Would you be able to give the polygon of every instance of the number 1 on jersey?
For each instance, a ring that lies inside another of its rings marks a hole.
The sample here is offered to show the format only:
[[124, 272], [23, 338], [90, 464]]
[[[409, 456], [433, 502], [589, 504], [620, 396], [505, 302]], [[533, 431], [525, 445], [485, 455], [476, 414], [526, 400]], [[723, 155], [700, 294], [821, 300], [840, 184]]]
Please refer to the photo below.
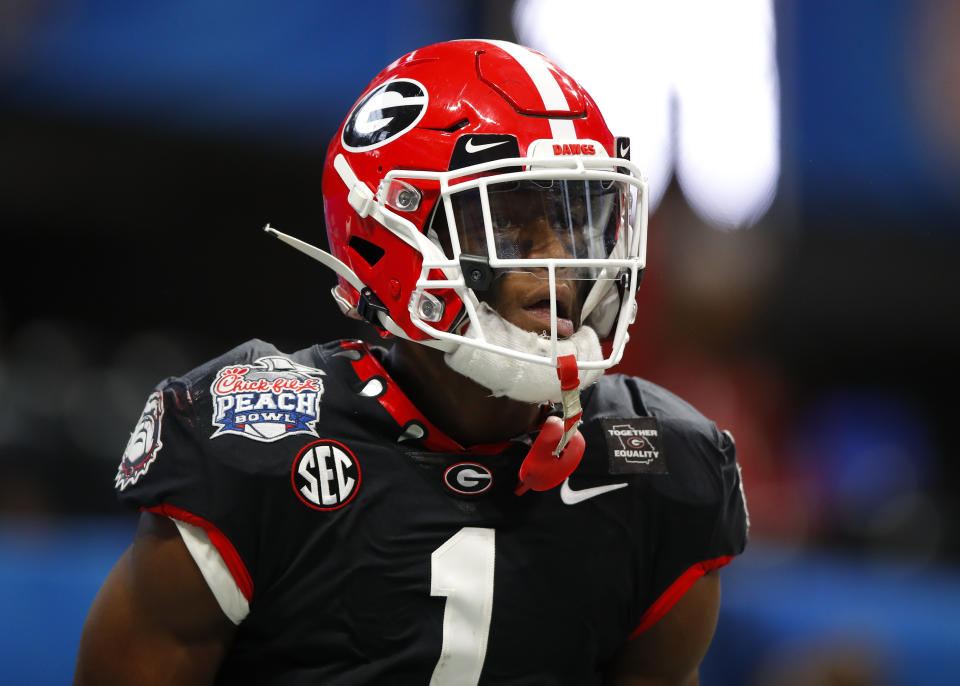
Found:
[[464, 527], [433, 552], [431, 558], [431, 596], [446, 596], [443, 620], [443, 633], [441, 653], [432, 675], [430, 686], [470, 686], [478, 683], [486, 652], [492, 610], [495, 556], [495, 530], [488, 528]]

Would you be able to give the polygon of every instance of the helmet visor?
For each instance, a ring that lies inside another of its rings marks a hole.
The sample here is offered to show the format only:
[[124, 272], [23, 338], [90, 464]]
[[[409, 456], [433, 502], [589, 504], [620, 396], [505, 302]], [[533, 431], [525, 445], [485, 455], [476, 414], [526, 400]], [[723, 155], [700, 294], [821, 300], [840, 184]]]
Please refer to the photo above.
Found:
[[[543, 259], [604, 260], [613, 256], [626, 219], [625, 187], [623, 183], [599, 180], [555, 180], [543, 179], [486, 184], [486, 195], [489, 207], [489, 232], [485, 221], [482, 197], [483, 187], [451, 192], [450, 199], [461, 254], [486, 256], [510, 263], [497, 265], [498, 270], [527, 272], [546, 277]], [[567, 279], [615, 278], [616, 270], [605, 270], [599, 265], [569, 265], [558, 265], [558, 276]]]

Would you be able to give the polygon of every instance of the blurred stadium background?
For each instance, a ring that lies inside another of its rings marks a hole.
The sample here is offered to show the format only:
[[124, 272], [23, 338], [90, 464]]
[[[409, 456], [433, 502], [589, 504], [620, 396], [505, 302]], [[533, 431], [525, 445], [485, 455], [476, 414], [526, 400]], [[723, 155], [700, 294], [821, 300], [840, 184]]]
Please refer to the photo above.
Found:
[[320, 179], [325, 146], [364, 85], [389, 61], [419, 45], [459, 37], [510, 38], [541, 49], [572, 71], [608, 110], [614, 130], [632, 136], [633, 158], [649, 168], [654, 199], [647, 273], [623, 371], [643, 375], [680, 393], [736, 435], [753, 522], [749, 551], [725, 570], [721, 621], [700, 682], [707, 686], [955, 684], [960, 677], [960, 468], [953, 429], [960, 410], [953, 386], [960, 335], [960, 5], [949, 0], [706, 0], [642, 1], [334, 2], [62, 0], [1, 0], [0, 9], [0, 683], [63, 684], [70, 679], [80, 627], [96, 589], [132, 534], [135, 515], [120, 510], [111, 491], [116, 464], [150, 387], [250, 337], [266, 338], [287, 351], [339, 336], [370, 336], [337, 314], [328, 293], [331, 275], [260, 232], [267, 221], [285, 231], [324, 242]]

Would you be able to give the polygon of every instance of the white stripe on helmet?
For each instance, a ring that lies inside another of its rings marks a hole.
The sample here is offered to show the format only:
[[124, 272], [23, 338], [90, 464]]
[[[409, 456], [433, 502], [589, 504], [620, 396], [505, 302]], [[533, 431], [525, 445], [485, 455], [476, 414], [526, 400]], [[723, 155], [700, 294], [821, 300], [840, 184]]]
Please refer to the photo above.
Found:
[[[569, 111], [570, 107], [556, 79], [542, 56], [522, 46], [507, 41], [489, 40], [487, 42], [500, 48], [509, 54], [524, 68], [539, 92], [546, 110], [559, 111]], [[572, 119], [548, 119], [553, 139], [576, 139], [577, 137]]]

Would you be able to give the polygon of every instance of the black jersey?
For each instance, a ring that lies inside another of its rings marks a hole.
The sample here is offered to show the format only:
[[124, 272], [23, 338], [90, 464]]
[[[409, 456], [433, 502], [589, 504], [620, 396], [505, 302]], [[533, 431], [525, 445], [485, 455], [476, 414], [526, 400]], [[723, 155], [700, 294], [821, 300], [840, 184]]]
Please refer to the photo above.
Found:
[[121, 501], [203, 527], [249, 606], [218, 676], [221, 683], [357, 685], [364, 684], [599, 684], [606, 665], [628, 638], [651, 626], [704, 573], [725, 564], [746, 546], [747, 518], [732, 439], [679, 398], [644, 380], [609, 374], [583, 392], [585, 454], [577, 470], [558, 488], [515, 496], [518, 469], [529, 448], [529, 437], [465, 449], [441, 432], [411, 404], [381, 365], [382, 350], [357, 341], [339, 341], [287, 355], [261, 341], [251, 341], [182, 377], [166, 379], [151, 396], [118, 470], [116, 484]]

